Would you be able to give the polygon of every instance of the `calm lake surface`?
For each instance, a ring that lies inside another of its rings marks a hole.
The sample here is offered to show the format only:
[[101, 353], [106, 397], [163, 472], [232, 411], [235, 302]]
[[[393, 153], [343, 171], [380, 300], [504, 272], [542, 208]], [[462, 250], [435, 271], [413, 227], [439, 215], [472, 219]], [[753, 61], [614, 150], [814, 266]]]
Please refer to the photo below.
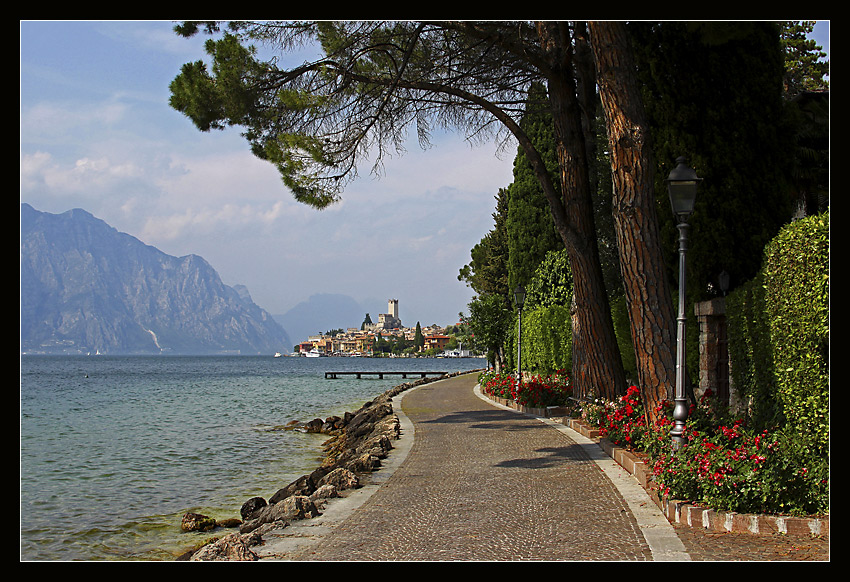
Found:
[[277, 429], [291, 420], [305, 421], [353, 410], [395, 385], [415, 380], [399, 377], [325, 380], [325, 371], [464, 371], [486, 367], [485, 359], [273, 358], [269, 356], [186, 357], [22, 356], [20, 378], [21, 559], [33, 561], [114, 560], [169, 560], [215, 534], [181, 533], [179, 520], [186, 511], [200, 512], [220, 519], [238, 517], [241, 504], [252, 496], [269, 497], [280, 488], [318, 467], [325, 436]]

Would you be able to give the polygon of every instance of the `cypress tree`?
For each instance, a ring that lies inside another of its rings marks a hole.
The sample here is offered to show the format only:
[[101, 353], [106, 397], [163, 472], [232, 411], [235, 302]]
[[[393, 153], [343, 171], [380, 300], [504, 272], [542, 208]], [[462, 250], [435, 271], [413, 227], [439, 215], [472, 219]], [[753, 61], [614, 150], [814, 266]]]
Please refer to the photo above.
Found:
[[[514, 161], [513, 180], [508, 189], [506, 228], [508, 255], [508, 289], [512, 290], [519, 285], [527, 286], [537, 267], [549, 251], [564, 249], [564, 243], [555, 228], [549, 207], [541, 186], [524, 152], [520, 147]], [[548, 109], [541, 107], [546, 101], [545, 88], [535, 83], [530, 90], [525, 114], [522, 119], [521, 125], [540, 153], [554, 182], [558, 182], [557, 162], [552, 117]]]

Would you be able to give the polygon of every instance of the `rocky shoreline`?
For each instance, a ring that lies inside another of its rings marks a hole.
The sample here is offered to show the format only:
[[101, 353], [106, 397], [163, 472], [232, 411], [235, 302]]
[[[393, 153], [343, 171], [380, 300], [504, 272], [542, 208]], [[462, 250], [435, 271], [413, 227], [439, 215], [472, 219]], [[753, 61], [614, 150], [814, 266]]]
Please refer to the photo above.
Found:
[[186, 552], [178, 557], [177, 561], [246, 561], [257, 560], [258, 556], [251, 548], [263, 543], [263, 533], [273, 529], [287, 527], [291, 521], [317, 517], [331, 498], [340, 497], [343, 490], [359, 488], [361, 476], [380, 469], [382, 461], [393, 448], [392, 442], [400, 437], [400, 421], [393, 411], [392, 399], [406, 390], [432, 382], [478, 370], [447, 374], [439, 377], [423, 378], [393, 387], [353, 412], [347, 412], [341, 417], [332, 417], [304, 422], [293, 421], [286, 425], [288, 429], [325, 434], [331, 437], [323, 444], [324, 460], [318, 468], [278, 490], [267, 500], [261, 497], [254, 497], [245, 501], [240, 510], [240, 518], [217, 520], [201, 514], [188, 513], [183, 516], [180, 528], [184, 531], [211, 531], [221, 528], [238, 530], [210, 540], [200, 547]]

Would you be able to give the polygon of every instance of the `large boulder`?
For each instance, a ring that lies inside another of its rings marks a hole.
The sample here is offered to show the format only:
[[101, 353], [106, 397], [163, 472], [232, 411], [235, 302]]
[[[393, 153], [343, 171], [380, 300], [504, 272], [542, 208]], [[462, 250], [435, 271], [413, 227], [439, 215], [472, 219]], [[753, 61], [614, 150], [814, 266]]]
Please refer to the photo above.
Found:
[[258, 555], [249, 548], [254, 542], [253, 538], [236, 533], [232, 533], [228, 535], [205, 545], [192, 554], [190, 561], [254, 561], [258, 560]]
[[267, 523], [278, 522], [287, 522], [293, 520], [312, 518], [318, 516], [319, 512], [313, 501], [308, 496], [294, 495], [288, 497], [281, 501], [271, 505], [266, 505], [251, 515], [250, 519], [242, 523], [239, 528], [240, 533], [248, 533]]
[[266, 506], [267, 504], [266, 500], [261, 497], [252, 497], [244, 503], [240, 509], [240, 514], [243, 520], [247, 519], [260, 509]]
[[302, 496], [308, 496], [315, 490], [315, 486], [309, 481], [309, 475], [305, 475], [300, 477], [285, 487], [281, 488], [270, 497], [268, 501], [269, 505], [274, 505], [282, 501], [291, 496], [297, 495]]
[[319, 481], [328, 473], [331, 471], [331, 467], [325, 466], [321, 466], [312, 472], [297, 479], [285, 487], [277, 491], [269, 500], [268, 504], [275, 504], [291, 496], [296, 495], [308, 496], [312, 494], [319, 485]]
[[340, 497], [338, 490], [334, 485], [328, 484], [324, 484], [317, 489], [314, 493], [310, 495], [310, 499], [320, 511], [324, 509], [328, 499], [333, 498]]
[[318, 433], [322, 432], [322, 428], [324, 424], [321, 418], [316, 418], [310, 421], [309, 421], [302, 426], [304, 430], [309, 433]]
[[392, 404], [389, 402], [378, 402], [370, 405], [365, 405], [361, 409], [351, 420], [345, 428], [345, 434], [348, 440], [356, 440], [364, 437], [370, 434], [376, 423], [385, 417], [393, 414]]
[[337, 491], [340, 490], [351, 489], [360, 487], [359, 479], [353, 472], [345, 468], [340, 467], [340, 468], [335, 469], [326, 475], [320, 480], [319, 485], [320, 488], [327, 485], [332, 485]]
[[214, 518], [201, 514], [191, 512], [187, 512], [182, 518], [181, 523], [181, 530], [185, 532], [198, 531], [210, 531], [216, 527], [216, 521]]

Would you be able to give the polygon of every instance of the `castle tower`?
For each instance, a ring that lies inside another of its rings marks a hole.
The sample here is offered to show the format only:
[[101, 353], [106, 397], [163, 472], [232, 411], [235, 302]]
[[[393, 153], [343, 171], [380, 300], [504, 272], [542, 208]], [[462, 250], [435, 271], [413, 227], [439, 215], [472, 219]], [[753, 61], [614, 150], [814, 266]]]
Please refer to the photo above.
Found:
[[398, 299], [388, 299], [388, 314], [394, 318], [398, 319]]

